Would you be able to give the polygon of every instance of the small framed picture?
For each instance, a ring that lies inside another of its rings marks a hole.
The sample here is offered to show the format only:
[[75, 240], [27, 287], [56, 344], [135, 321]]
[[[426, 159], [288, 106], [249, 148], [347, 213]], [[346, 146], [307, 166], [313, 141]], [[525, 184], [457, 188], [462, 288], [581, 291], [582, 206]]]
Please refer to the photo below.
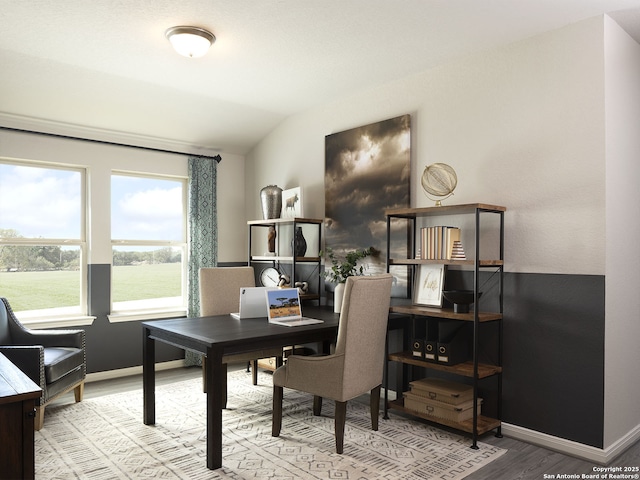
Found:
[[413, 303], [427, 306], [442, 307], [442, 294], [445, 270], [446, 266], [442, 264], [423, 264], [416, 267], [414, 294]]
[[282, 205], [281, 218], [297, 218], [303, 217], [302, 188], [300, 187], [288, 189], [283, 191], [282, 196]]

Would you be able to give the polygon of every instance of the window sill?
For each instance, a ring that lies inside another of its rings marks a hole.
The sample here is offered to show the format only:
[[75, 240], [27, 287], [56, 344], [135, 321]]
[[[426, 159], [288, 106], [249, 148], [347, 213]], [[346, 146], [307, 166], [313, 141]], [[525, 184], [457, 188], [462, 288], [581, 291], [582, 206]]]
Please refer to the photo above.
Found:
[[94, 316], [74, 316], [65, 318], [65, 317], [41, 319], [34, 318], [29, 320], [21, 319], [21, 323], [28, 328], [33, 329], [47, 329], [64, 327], [62, 328], [75, 327], [88, 326], [92, 325], [96, 317]]
[[107, 316], [110, 323], [114, 323], [138, 321], [162, 319], [170, 318], [185, 317], [186, 315], [186, 309], [174, 309], [170, 310], [152, 310], [136, 312], [121, 312], [113, 313]]

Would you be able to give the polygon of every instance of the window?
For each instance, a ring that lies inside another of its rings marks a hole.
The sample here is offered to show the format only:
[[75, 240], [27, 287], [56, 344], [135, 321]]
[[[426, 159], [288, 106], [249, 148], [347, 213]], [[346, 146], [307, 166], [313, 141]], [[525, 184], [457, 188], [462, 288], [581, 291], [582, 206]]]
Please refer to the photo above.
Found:
[[86, 300], [85, 209], [85, 173], [83, 169], [61, 168], [51, 166], [0, 162], [0, 293], [7, 297], [13, 309], [24, 318], [39, 318], [63, 316], [77, 316], [86, 314]]
[[186, 181], [181, 179], [114, 173], [111, 178], [111, 211], [112, 267], [111, 288], [112, 312], [118, 314], [149, 311], [185, 309], [186, 304], [186, 219], [185, 208]]

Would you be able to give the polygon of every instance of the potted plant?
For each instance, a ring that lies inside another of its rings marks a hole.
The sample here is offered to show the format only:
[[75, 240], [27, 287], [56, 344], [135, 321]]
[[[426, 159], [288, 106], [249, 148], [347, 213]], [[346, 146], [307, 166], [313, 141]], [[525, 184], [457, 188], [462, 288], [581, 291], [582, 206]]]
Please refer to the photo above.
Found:
[[[374, 254], [373, 248], [359, 249], [347, 252], [344, 259], [337, 257], [334, 251], [329, 246], [326, 250], [326, 256], [331, 262], [331, 268], [325, 268], [324, 277], [337, 284], [334, 291], [334, 312], [339, 313], [341, 308], [342, 299], [344, 292], [344, 284], [349, 276], [364, 275], [365, 265], [358, 265], [358, 261]], [[323, 256], [323, 252], [320, 252], [320, 256]]]

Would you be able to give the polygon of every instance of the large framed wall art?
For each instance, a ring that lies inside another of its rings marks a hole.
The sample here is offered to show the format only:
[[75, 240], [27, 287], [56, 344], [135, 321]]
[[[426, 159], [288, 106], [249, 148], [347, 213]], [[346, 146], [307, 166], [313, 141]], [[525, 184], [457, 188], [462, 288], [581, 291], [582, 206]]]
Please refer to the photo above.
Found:
[[[337, 256], [343, 256], [347, 251], [372, 247], [381, 254], [366, 258], [362, 263], [366, 264], [365, 274], [383, 273], [386, 269], [385, 261], [386, 245], [386, 227], [385, 208], [410, 207], [411, 136], [410, 116], [408, 114], [325, 136], [325, 244], [332, 249]], [[406, 297], [408, 293], [408, 273], [405, 268], [392, 272], [395, 277], [393, 295]], [[397, 246], [400, 251], [406, 252], [406, 243]], [[406, 229], [406, 222], [398, 227]]]

